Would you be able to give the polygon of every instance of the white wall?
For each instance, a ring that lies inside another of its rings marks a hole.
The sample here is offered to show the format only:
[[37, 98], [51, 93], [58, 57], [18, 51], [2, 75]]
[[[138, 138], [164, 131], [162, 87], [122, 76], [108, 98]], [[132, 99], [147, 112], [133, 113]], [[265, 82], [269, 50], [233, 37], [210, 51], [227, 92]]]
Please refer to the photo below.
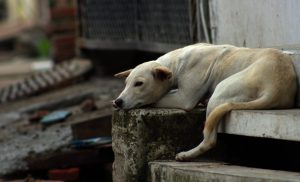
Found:
[[210, 6], [210, 17], [212, 32], [213, 43], [220, 44], [224, 43], [233, 44], [238, 46], [257, 47], [269, 47], [300, 48], [300, 0], [209, 0]]

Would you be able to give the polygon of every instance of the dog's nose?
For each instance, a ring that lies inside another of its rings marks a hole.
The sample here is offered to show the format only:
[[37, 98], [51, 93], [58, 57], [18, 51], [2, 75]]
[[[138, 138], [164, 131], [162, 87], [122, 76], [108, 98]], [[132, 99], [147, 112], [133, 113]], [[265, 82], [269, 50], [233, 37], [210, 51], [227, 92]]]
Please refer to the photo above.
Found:
[[123, 100], [121, 99], [117, 99], [113, 102], [113, 106], [116, 108], [122, 108], [123, 102]]

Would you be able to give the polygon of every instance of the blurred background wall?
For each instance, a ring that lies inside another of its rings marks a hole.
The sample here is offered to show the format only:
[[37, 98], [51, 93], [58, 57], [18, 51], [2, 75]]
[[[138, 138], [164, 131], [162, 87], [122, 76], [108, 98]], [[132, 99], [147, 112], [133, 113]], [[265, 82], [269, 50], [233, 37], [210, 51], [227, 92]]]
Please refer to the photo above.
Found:
[[300, 27], [300, 13], [299, 9], [300, 5], [300, 1], [296, 0], [247, 0], [249, 1], [241, 0], [229, 0], [225, 1], [219, 0], [210, 0], [210, 13], [211, 33], [213, 42], [218, 44], [225, 43], [239, 46], [254, 47], [273, 47], [289, 49], [300, 49], [300, 33], [299, 35]]

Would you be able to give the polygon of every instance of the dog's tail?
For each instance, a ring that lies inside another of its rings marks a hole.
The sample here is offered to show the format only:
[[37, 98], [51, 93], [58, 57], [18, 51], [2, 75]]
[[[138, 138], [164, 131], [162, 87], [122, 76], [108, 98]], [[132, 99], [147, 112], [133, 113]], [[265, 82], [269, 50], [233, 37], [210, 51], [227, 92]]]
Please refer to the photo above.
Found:
[[255, 100], [247, 102], [240, 102], [224, 103], [220, 105], [213, 109], [211, 113], [208, 116], [205, 123], [204, 134], [210, 134], [218, 125], [221, 119], [224, 115], [232, 110], [242, 110], [261, 109], [268, 109], [266, 108], [270, 107], [271, 103], [270, 103], [272, 99], [267, 95], [265, 95]]

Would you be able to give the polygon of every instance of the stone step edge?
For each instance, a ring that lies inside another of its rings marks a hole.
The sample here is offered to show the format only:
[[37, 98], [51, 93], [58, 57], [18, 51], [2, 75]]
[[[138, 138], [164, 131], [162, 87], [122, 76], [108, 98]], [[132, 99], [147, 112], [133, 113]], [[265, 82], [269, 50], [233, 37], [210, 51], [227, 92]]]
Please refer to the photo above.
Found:
[[233, 134], [247, 136], [276, 139], [294, 141], [300, 141], [300, 109], [289, 109], [287, 110], [235, 110], [225, 116], [218, 129], [218, 132], [221, 133]]
[[280, 182], [300, 182], [300, 173], [276, 170], [254, 168], [232, 165], [227, 164], [218, 162], [186, 162], [164, 161], [155, 161], [153, 162], [149, 162], [149, 166], [151, 175], [151, 181], [171, 181], [176, 182], [187, 181], [185, 182], [191, 181], [195, 182], [200, 181], [211, 181], [234, 182], [242, 181], [249, 182], [259, 182], [263, 181]]

